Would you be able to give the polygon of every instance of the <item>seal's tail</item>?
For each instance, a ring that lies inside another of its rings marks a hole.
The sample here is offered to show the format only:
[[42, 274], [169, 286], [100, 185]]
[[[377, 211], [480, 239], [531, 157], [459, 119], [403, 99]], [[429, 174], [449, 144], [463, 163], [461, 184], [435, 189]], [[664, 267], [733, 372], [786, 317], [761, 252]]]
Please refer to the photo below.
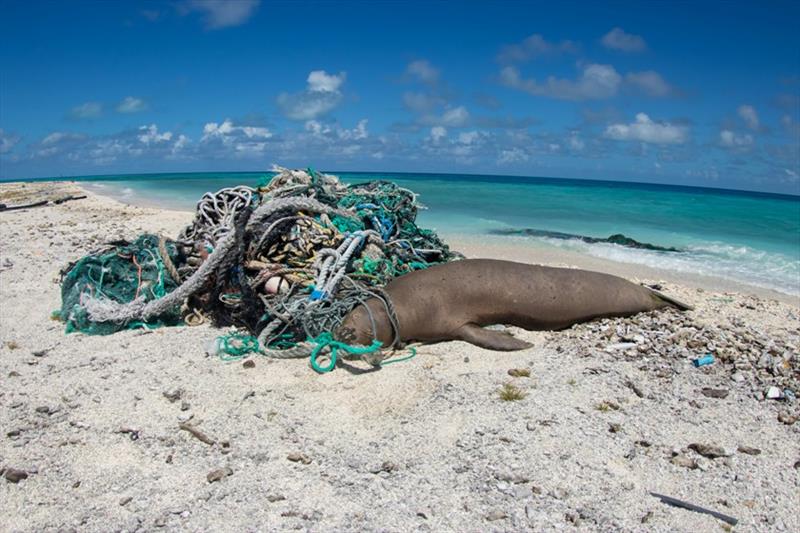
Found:
[[682, 311], [693, 310], [693, 307], [681, 301], [667, 295], [657, 290], [653, 289], [649, 287], [645, 287], [649, 290], [656, 296], [660, 299], [672, 305], [678, 309]]

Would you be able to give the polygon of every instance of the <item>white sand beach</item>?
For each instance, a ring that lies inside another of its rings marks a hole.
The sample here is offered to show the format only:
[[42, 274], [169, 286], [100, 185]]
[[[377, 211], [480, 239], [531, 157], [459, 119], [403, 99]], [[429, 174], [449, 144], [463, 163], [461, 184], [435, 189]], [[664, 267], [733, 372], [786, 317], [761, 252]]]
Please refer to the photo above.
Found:
[[[512, 331], [534, 347], [516, 353], [491, 352], [459, 341], [420, 346], [416, 358], [374, 371], [358, 372], [340, 368], [324, 376], [312, 372], [307, 360], [252, 359], [254, 367], [207, 356], [204, 347], [222, 332], [208, 325], [126, 331], [109, 336], [65, 335], [63, 324], [49, 317], [60, 306], [59, 269], [109, 240], [135, 237], [145, 231], [174, 237], [194, 214], [131, 206], [83, 190], [75, 183], [0, 184], [0, 203], [16, 204], [45, 195], [88, 194], [88, 198], [58, 205], [0, 213], [0, 528], [4, 531], [270, 531], [297, 530], [320, 531], [500, 531], [578, 529], [589, 531], [717, 531], [731, 528], [717, 517], [668, 506], [648, 493], [662, 493], [737, 518], [742, 531], [799, 531], [800, 479], [800, 389], [800, 303], [795, 297], [714, 278], [678, 274], [564, 252], [555, 253], [453, 236], [449, 244], [469, 257], [487, 257], [598, 270], [662, 285], [663, 291], [696, 307], [685, 314], [669, 310], [579, 325], [560, 332]], [[498, 391], [510, 383], [525, 397], [504, 402]], [[713, 352], [715, 364], [696, 368], [691, 360]], [[179, 426], [187, 423], [206, 437], [205, 442]], [[510, 369], [528, 369], [530, 376], [511, 377]], [[783, 399], [764, 398], [774, 386]]]

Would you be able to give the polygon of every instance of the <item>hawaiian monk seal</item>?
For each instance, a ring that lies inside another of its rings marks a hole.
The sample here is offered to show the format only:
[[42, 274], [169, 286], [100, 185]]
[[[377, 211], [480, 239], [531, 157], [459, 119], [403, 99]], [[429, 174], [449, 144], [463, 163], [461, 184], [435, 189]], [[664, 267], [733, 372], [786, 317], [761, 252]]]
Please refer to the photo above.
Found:
[[462, 340], [487, 349], [507, 351], [527, 348], [531, 345], [504, 332], [484, 329], [486, 325], [499, 324], [513, 325], [529, 330], [559, 330], [577, 323], [605, 317], [626, 316], [671, 305], [684, 310], [690, 307], [657, 292], [612, 275], [575, 269], [557, 268], [486, 259], [468, 259], [435, 266], [396, 278], [386, 286], [385, 291], [395, 309], [399, 331], [393, 331], [385, 305], [377, 298], [372, 298], [349, 313], [336, 333], [337, 338], [349, 343], [368, 345], [375, 339], [390, 347], [396, 334], [401, 343], [413, 341], [432, 342], [452, 340]]

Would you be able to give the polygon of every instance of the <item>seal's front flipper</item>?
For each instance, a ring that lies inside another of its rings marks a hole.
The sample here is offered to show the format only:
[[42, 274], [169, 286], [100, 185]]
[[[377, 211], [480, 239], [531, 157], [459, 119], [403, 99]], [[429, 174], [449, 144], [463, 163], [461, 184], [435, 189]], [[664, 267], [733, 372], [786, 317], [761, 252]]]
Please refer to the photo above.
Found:
[[512, 351], [519, 350], [531, 347], [533, 345], [518, 339], [507, 333], [485, 329], [475, 324], [464, 324], [453, 333], [455, 338], [478, 346], [483, 348], [500, 351]]

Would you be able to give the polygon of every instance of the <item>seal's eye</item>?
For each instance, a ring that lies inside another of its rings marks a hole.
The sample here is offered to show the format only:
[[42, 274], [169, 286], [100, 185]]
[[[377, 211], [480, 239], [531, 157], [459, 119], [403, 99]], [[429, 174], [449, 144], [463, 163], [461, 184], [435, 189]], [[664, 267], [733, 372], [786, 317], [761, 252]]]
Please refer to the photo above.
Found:
[[347, 343], [352, 344], [356, 338], [356, 332], [353, 328], [349, 326], [345, 326], [340, 328], [336, 336], [338, 340]]

